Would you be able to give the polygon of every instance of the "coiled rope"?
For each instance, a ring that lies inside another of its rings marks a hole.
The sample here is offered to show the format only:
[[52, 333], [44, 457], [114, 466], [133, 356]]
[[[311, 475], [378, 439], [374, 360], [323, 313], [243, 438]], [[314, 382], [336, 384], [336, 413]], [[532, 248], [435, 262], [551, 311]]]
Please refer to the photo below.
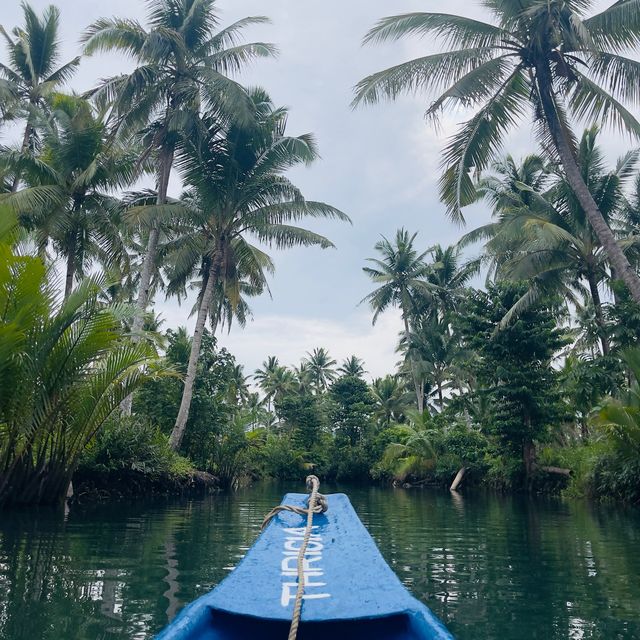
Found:
[[302, 515], [306, 515], [307, 519], [303, 541], [297, 557], [297, 590], [289, 633], [288, 640], [296, 640], [301, 615], [302, 601], [304, 593], [304, 558], [312, 530], [313, 515], [326, 512], [328, 508], [327, 498], [319, 492], [320, 480], [314, 475], [309, 475], [306, 479], [307, 488], [310, 492], [307, 509], [289, 505], [279, 505], [273, 508], [265, 517], [261, 526], [261, 531], [267, 526], [273, 517], [282, 511], [287, 511]]

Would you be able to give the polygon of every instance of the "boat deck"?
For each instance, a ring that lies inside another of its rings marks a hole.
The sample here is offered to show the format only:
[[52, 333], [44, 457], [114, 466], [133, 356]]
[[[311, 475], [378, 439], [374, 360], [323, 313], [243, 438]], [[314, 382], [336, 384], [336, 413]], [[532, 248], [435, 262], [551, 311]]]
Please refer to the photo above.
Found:
[[[393, 640], [451, 640], [452, 636], [430, 610], [409, 593], [383, 558], [370, 535], [359, 519], [345, 494], [331, 494], [327, 496], [329, 507], [327, 513], [314, 515], [311, 537], [304, 556], [304, 593], [298, 640], [354, 640], [359, 638]], [[305, 517], [284, 510], [275, 516], [231, 574], [212, 591], [185, 608], [174, 622], [156, 640], [232, 640], [245, 639], [280, 640], [287, 637], [297, 586], [297, 562], [304, 535]], [[306, 507], [308, 495], [295, 493], [284, 496], [283, 504]]]

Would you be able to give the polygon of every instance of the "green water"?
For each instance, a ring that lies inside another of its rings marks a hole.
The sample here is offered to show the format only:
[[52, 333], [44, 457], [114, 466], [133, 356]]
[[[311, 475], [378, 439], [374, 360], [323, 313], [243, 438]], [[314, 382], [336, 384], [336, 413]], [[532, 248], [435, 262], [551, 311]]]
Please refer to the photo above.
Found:
[[[640, 512], [571, 502], [471, 494], [455, 499], [446, 493], [370, 488], [348, 488], [353, 504], [386, 558], [409, 589], [435, 611], [460, 640], [593, 639], [640, 638]], [[0, 637], [4, 640], [81, 640], [149, 639], [186, 603], [212, 588], [235, 566], [255, 537], [263, 514], [280, 499], [284, 486], [259, 485], [228, 496], [216, 496], [202, 500], [108, 505], [72, 509], [66, 516], [50, 511], [0, 512]]]

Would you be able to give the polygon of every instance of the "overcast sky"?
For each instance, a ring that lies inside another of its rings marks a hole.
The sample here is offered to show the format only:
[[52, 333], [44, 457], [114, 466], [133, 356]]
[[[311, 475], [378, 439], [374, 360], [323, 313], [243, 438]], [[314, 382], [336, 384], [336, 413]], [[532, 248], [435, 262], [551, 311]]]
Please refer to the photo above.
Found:
[[[449, 114], [438, 133], [424, 123], [423, 114], [430, 97], [407, 97], [395, 102], [351, 111], [352, 86], [371, 72], [435, 49], [428, 41], [413, 39], [381, 46], [360, 47], [361, 38], [379, 17], [412, 11], [443, 10], [442, 0], [321, 0], [218, 0], [222, 26], [248, 15], [267, 15], [273, 23], [253, 28], [246, 33], [249, 40], [274, 42], [281, 50], [276, 61], [260, 61], [239, 78], [245, 85], [260, 85], [267, 89], [276, 104], [290, 107], [289, 133], [315, 133], [322, 158], [312, 166], [290, 174], [308, 199], [322, 200], [342, 209], [354, 221], [352, 226], [340, 223], [313, 225], [337, 244], [336, 250], [294, 250], [276, 255], [277, 272], [270, 285], [273, 298], [263, 297], [253, 301], [254, 320], [243, 330], [236, 328], [218, 338], [251, 373], [268, 355], [277, 355], [284, 364], [296, 364], [307, 351], [319, 346], [327, 347], [338, 361], [353, 353], [363, 358], [372, 377], [392, 371], [397, 359], [394, 348], [400, 325], [399, 314], [391, 312], [372, 327], [370, 310], [357, 304], [372, 288], [361, 269], [381, 234], [391, 237], [400, 226], [419, 233], [418, 242], [424, 249], [434, 244], [452, 245], [462, 232], [447, 220], [437, 194], [440, 152], [446, 138], [465, 114]], [[65, 60], [80, 53], [79, 34], [90, 22], [106, 15], [146, 20], [143, 0], [59, 0]], [[92, 87], [98, 78], [129, 70], [132, 64], [120, 56], [101, 55], [84, 61], [71, 87], [80, 91]], [[166, 320], [166, 326], [193, 325], [187, 314], [192, 305], [159, 298], [155, 305]], [[506, 149], [518, 157], [533, 149], [527, 126], [511, 137]], [[4, 0], [0, 19], [6, 28], [22, 22], [18, 1]], [[484, 16], [469, 0], [448, 0], [446, 11], [476, 17]], [[467, 212], [468, 227], [476, 227], [489, 219], [489, 212], [481, 205]], [[611, 155], [620, 155], [625, 147], [620, 141], [606, 139]], [[31, 4], [40, 12], [49, 2], [32, 0]], [[172, 181], [171, 195], [179, 195], [179, 180]]]

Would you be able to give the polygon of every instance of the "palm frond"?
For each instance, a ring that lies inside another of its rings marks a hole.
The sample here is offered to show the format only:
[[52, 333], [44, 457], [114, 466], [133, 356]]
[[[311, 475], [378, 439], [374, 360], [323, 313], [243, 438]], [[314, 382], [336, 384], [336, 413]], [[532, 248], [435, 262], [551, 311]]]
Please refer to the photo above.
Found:
[[576, 71], [579, 82], [575, 83], [571, 89], [568, 104], [574, 116], [584, 121], [605, 123], [622, 132], [627, 132], [636, 138], [640, 137], [640, 123], [630, 111], [598, 85], [581, 73]]
[[[495, 53], [491, 47], [484, 48], [473, 48], [435, 54], [408, 61], [368, 76], [359, 82], [355, 88], [355, 95], [352, 105], [354, 106], [360, 103], [373, 104], [384, 98], [394, 99], [403, 93], [412, 93], [426, 88], [437, 91], [439, 87], [455, 83], [478, 67], [489, 64], [487, 72], [497, 67], [501, 73], [505, 64], [504, 57], [497, 58], [497, 62], [491, 63]], [[485, 81], [490, 83], [491, 79], [485, 76]]]
[[460, 208], [475, 201], [477, 193], [470, 176], [470, 171], [480, 172], [486, 168], [500, 148], [506, 131], [517, 123], [524, 113], [529, 100], [529, 89], [524, 74], [519, 68], [503, 83], [487, 102], [449, 141], [443, 155], [443, 164], [445, 171], [440, 181], [440, 189], [441, 197], [447, 208], [447, 212], [453, 221], [460, 223], [465, 222]]
[[119, 50], [133, 56], [139, 56], [144, 48], [148, 35], [140, 23], [134, 20], [115, 18], [103, 18], [94, 22], [86, 29], [81, 38], [84, 48], [85, 55], [92, 55], [99, 52], [107, 52], [114, 49]]
[[608, 49], [615, 52], [619, 52], [625, 49], [636, 47], [640, 44], [640, 0], [617, 0], [605, 10], [583, 21], [594, 43], [602, 50]]
[[488, 47], [493, 46], [510, 37], [509, 33], [497, 26], [469, 18], [450, 14], [417, 12], [387, 17], [382, 19], [365, 35], [364, 43], [382, 42], [389, 40], [395, 40], [408, 35], [415, 35], [422, 36], [431, 34], [442, 39], [444, 44], [460, 48]]

